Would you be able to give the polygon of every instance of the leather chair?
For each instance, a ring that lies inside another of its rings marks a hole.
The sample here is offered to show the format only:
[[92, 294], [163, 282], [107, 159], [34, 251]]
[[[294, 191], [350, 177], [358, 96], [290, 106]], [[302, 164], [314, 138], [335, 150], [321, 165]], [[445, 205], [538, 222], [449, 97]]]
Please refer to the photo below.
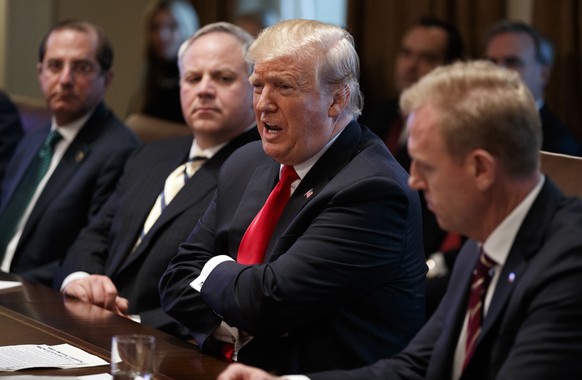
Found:
[[141, 142], [145, 143], [165, 138], [188, 135], [192, 135], [192, 131], [187, 125], [164, 120], [139, 113], [134, 113], [127, 116], [125, 120], [126, 125], [137, 135]]
[[34, 129], [45, 125], [50, 122], [52, 115], [44, 100], [40, 100], [32, 97], [10, 94], [11, 99], [19, 111], [23, 129], [27, 133]]
[[552, 179], [560, 188], [565, 194], [572, 196], [577, 196], [582, 198], [582, 157], [573, 156], [543, 151], [541, 151], [540, 154], [542, 172]]

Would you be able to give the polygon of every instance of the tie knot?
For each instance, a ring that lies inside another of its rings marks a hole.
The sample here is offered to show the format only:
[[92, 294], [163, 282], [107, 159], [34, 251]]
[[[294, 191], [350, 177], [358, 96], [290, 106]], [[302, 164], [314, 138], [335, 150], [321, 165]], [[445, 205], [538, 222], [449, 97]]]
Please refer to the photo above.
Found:
[[482, 265], [489, 269], [495, 266], [496, 264], [497, 263], [482, 250], [481, 251], [479, 260], [481, 265]]
[[299, 177], [293, 166], [289, 165], [285, 165], [282, 170], [281, 175], [281, 179], [279, 180], [283, 183], [287, 183], [289, 184], [293, 182], [298, 179], [299, 179]]
[[62, 135], [56, 130], [53, 130], [47, 137], [38, 155], [40, 158], [45, 159], [52, 156], [54, 147], [57, 142], [61, 139], [62, 139]]
[[62, 139], [62, 135], [56, 130], [53, 130], [47, 137], [45, 141], [44, 146], [53, 148], [55, 144]]
[[204, 156], [197, 155], [189, 159], [189, 161], [185, 164], [184, 171], [184, 175], [186, 176], [185, 180], [193, 176], [196, 172], [204, 163], [208, 158]]
[[491, 274], [490, 270], [496, 265], [496, 262], [492, 259], [481, 249], [478, 261], [474, 269], [474, 276], [481, 278], [489, 277]]

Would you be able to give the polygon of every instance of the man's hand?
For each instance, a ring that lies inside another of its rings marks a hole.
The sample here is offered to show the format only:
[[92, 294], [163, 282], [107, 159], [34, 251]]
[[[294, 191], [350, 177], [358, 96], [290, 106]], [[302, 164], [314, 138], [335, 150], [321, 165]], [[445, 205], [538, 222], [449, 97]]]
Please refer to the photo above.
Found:
[[128, 304], [128, 300], [119, 296], [116, 288], [111, 279], [106, 276], [100, 275], [92, 275], [75, 280], [68, 284], [62, 291], [67, 296], [79, 299], [112, 311], [120, 315], [127, 317]]
[[271, 375], [260, 369], [236, 363], [235, 363], [228, 366], [217, 378], [217, 380], [272, 380], [285, 379]]

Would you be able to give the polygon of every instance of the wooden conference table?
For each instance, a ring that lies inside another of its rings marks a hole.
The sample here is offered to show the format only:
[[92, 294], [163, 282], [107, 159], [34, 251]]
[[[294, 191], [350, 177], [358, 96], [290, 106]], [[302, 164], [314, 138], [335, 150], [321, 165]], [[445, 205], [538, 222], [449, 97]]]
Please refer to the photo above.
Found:
[[[216, 358], [201, 353], [195, 345], [159, 331], [116, 315], [104, 309], [76, 300], [66, 299], [58, 292], [42, 285], [26, 281], [16, 276], [0, 272], [0, 281], [22, 281], [22, 286], [0, 290], [0, 345], [35, 344], [45, 344], [52, 345], [66, 343], [80, 348], [109, 362], [111, 339], [111, 335], [134, 333], [152, 335], [156, 337], [156, 379], [215, 379], [228, 364]], [[57, 376], [78, 376], [109, 372], [109, 365], [74, 369], [30, 369], [13, 372], [0, 372], [0, 376], [28, 375]]]

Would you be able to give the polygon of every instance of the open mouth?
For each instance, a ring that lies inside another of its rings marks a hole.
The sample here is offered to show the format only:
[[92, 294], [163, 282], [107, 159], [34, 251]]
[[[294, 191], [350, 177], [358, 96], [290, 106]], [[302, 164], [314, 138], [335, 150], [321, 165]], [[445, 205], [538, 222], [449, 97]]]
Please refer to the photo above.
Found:
[[265, 129], [269, 132], [279, 131], [282, 129], [277, 126], [273, 124], [265, 123], [264, 122]]

